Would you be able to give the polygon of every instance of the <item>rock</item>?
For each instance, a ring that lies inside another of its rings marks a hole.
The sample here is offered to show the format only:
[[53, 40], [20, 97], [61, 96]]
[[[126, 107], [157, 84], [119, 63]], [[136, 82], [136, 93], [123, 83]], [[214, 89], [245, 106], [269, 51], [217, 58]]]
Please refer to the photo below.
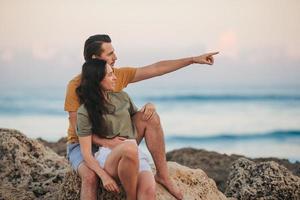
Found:
[[216, 181], [217, 186], [221, 191], [225, 191], [226, 187], [227, 187], [226, 182], [229, 172], [231, 165], [234, 161], [243, 156], [234, 155], [230, 156], [225, 154], [220, 154], [216, 152], [212, 152], [204, 150], [199, 149], [187, 148], [183, 148], [181, 149], [172, 151], [167, 153], [166, 157], [168, 161], [174, 161], [185, 166], [195, 169], [200, 168], [205, 171], [208, 176]]
[[36, 140], [28, 138], [17, 130], [5, 129], [0, 129], [0, 199], [16, 199], [20, 200], [25, 199], [58, 199], [58, 189], [64, 177], [67, 167], [69, 166], [67, 160], [63, 157], [59, 156], [49, 148], [44, 146]]
[[234, 197], [238, 199], [249, 200], [255, 199], [266, 200], [274, 199], [285, 200], [285, 199], [292, 200], [300, 200], [300, 178], [294, 175], [288, 170], [283, 166], [273, 161], [257, 163], [244, 158], [241, 158], [233, 163], [228, 179], [228, 186], [226, 190], [226, 195], [230, 197]]
[[[225, 192], [227, 185], [227, 179], [233, 162], [240, 158], [245, 158], [247, 157], [240, 155], [234, 155], [236, 154], [231, 155], [221, 154], [216, 152], [208, 151], [200, 149], [188, 148], [184, 148], [175, 150], [168, 152], [166, 156], [168, 161], [174, 161], [178, 163], [195, 169], [200, 168], [205, 171], [208, 176], [216, 181], [217, 186], [221, 192]], [[253, 159], [247, 158], [247, 159], [257, 162], [255, 163], [259, 163], [262, 161], [275, 161], [280, 164], [285, 166], [288, 169], [295, 175], [300, 176], [300, 163], [298, 162], [294, 163], [290, 163], [287, 159], [269, 158], [259, 158]]]
[[[191, 169], [187, 167], [178, 164], [174, 162], [168, 162], [169, 173], [171, 178], [184, 193], [184, 199], [191, 200], [189, 199], [198, 200], [220, 200], [227, 199], [217, 188], [215, 182], [211, 179], [200, 169]], [[79, 199], [79, 195], [80, 185], [81, 184], [80, 179], [76, 173], [70, 169], [67, 173], [63, 183], [60, 190], [60, 200], [74, 200]], [[121, 195], [115, 195], [117, 194], [107, 192], [100, 186], [98, 195], [98, 199], [115, 200], [121, 200], [125, 199], [125, 194], [122, 189]], [[157, 188], [156, 195], [158, 200], [171, 200], [175, 199], [159, 184], [157, 184]]]
[[67, 137], [63, 137], [56, 142], [49, 142], [45, 140], [44, 140], [41, 138], [36, 139], [44, 145], [50, 148], [59, 155], [62, 156], [66, 156], [66, 151]]
[[246, 158], [253, 161], [257, 163], [270, 161], [274, 161], [279, 164], [284, 166], [285, 167], [295, 175], [299, 177], [300, 175], [300, 162], [298, 161], [294, 163], [289, 162], [287, 159], [281, 159], [272, 157], [270, 158], [258, 158], [252, 159]]
[[[59, 200], [79, 200], [80, 198], [80, 194], [81, 180], [77, 173], [73, 170], [70, 167], [66, 173], [65, 178], [62, 184], [61, 185], [59, 193]], [[125, 195], [124, 191], [122, 187], [118, 187], [122, 190], [120, 194], [116, 194], [105, 191], [102, 185], [101, 186], [100, 184], [98, 191], [98, 199], [112, 200], [116, 200], [125, 199]], [[100, 183], [101, 184], [101, 180]]]
[[[203, 199], [212, 200], [216, 200], [227, 199], [217, 188], [215, 182], [207, 176], [203, 170], [199, 169], [192, 169], [181, 165], [175, 162], [168, 162], [169, 173], [171, 178], [184, 193], [184, 199], [191, 199], [195, 200], [198, 199], [205, 200]], [[158, 185], [157, 195], [158, 199], [164, 200], [171, 199], [175, 199], [160, 185]]]
[[[66, 199], [79, 199], [80, 193], [80, 187], [81, 181], [77, 174], [71, 169], [66, 159], [62, 156], [57, 155], [54, 151], [40, 143], [38, 140], [28, 138], [17, 130], [5, 129], [0, 128], [0, 200], [8, 199], [11, 200], [18, 200], [45, 199], [49, 200]], [[209, 199], [218, 199], [222, 200], [227, 198], [217, 189], [215, 182], [211, 179], [200, 169], [191, 169], [172, 162], [171, 161], [168, 165], [170, 172], [171, 179], [185, 192], [185, 199], [200, 199], [204, 200]], [[99, 199], [125, 199], [125, 195], [124, 191], [118, 195], [107, 192], [100, 186], [98, 191]], [[174, 199], [163, 187], [157, 184], [157, 199], [165, 200]]]

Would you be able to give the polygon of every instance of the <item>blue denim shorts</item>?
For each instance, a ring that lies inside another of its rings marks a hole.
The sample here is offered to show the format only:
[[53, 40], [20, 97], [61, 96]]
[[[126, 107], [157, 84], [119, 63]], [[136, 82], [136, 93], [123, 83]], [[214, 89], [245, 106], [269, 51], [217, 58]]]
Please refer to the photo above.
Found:
[[[77, 172], [79, 166], [84, 160], [82, 155], [81, 152], [79, 143], [72, 143], [67, 145], [67, 157], [73, 169]], [[93, 145], [92, 152], [94, 153], [99, 149]]]

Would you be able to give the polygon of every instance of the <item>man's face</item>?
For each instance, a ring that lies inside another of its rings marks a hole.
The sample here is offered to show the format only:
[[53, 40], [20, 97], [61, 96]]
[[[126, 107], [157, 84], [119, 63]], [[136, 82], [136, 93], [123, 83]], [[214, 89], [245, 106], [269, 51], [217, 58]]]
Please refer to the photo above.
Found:
[[110, 66], [114, 66], [115, 62], [117, 59], [116, 55], [115, 54], [114, 49], [111, 43], [103, 43], [102, 46], [102, 52], [99, 58], [105, 60]]

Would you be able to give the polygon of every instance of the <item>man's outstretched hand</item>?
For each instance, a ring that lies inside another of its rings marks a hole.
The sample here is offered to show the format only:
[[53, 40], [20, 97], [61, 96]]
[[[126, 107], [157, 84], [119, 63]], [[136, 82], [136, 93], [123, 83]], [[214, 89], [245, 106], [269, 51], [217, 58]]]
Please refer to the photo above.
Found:
[[211, 53], [207, 53], [199, 56], [193, 57], [193, 61], [194, 63], [203, 64], [213, 65], [214, 63], [214, 58], [213, 56], [218, 54], [220, 52], [213, 52]]

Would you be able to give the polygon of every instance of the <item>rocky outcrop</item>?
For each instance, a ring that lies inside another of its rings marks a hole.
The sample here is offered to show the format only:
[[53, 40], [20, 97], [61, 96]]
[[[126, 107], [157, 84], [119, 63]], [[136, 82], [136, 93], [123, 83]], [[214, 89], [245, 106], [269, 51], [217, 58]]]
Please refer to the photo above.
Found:
[[[236, 154], [231, 155], [221, 154], [216, 152], [190, 148], [184, 148], [172, 151], [167, 153], [167, 160], [176, 162], [185, 166], [196, 169], [196, 168], [200, 168], [211, 178], [215, 181], [220, 191], [225, 192], [227, 185], [227, 181], [233, 162], [241, 158], [246, 158], [246, 157], [239, 155], [234, 155]], [[294, 163], [290, 163], [287, 159], [269, 158], [259, 158], [253, 159], [247, 158], [247, 159], [251, 160], [257, 163], [268, 161], [274, 161], [284, 166], [289, 170], [295, 175], [300, 176], [300, 163], [298, 162]]]
[[49, 148], [44, 146], [36, 140], [29, 139], [18, 131], [16, 130], [4, 129], [0, 129], [0, 199], [16, 199], [20, 200], [25, 199], [27, 200], [32, 199], [58, 199], [58, 188], [64, 177], [68, 164], [65, 158], [58, 155]]
[[45, 140], [44, 140], [41, 138], [36, 139], [44, 145], [50, 148], [59, 155], [62, 156], [66, 156], [66, 150], [67, 138], [65, 137], [63, 137], [56, 142], [49, 142]]
[[[203, 170], [199, 169], [193, 169], [186, 167], [174, 162], [168, 162], [170, 176], [173, 180], [184, 193], [184, 199], [203, 200], [207, 199], [208, 200], [216, 200], [227, 199], [217, 188], [215, 182], [210, 178], [206, 174]], [[158, 199], [165, 200], [169, 199], [173, 199], [169, 193], [165, 191], [165, 189], [160, 185], [158, 185], [157, 195]]]
[[[215, 182], [211, 179], [200, 169], [191, 169], [187, 167], [178, 164], [174, 162], [169, 162], [168, 165], [170, 176], [171, 178], [184, 193], [184, 199], [203, 200], [222, 200], [227, 198], [217, 189]], [[60, 193], [61, 200], [74, 200], [79, 199], [80, 179], [71, 169], [67, 174], [65, 178], [61, 188]], [[102, 187], [100, 187], [98, 199], [115, 200], [121, 200], [125, 199], [125, 194], [123, 190], [121, 194], [117, 195], [113, 193], [106, 192]], [[157, 190], [156, 195], [158, 200], [171, 200], [175, 199], [159, 184], [157, 184]]]
[[[79, 199], [80, 191], [80, 179], [76, 173], [71, 169], [66, 159], [62, 156], [57, 155], [54, 151], [40, 143], [38, 140], [28, 138], [17, 130], [5, 129], [0, 129], [0, 199], [18, 200], [45, 199], [49, 200], [66, 199]], [[207, 176], [201, 169], [192, 169], [180, 165], [172, 162], [168, 164], [170, 175], [173, 180], [185, 194], [185, 199], [196, 199], [207, 200], [211, 199], [222, 200], [227, 198], [217, 189], [214, 181]], [[125, 199], [124, 190], [121, 195], [116, 195], [106, 192], [100, 185], [99, 192], [99, 199]], [[157, 184], [157, 199], [165, 200], [174, 199], [161, 185]]]
[[167, 160], [176, 162], [185, 166], [195, 169], [200, 168], [205, 171], [206, 174], [216, 182], [217, 186], [221, 191], [225, 191], [226, 186], [226, 182], [229, 172], [231, 165], [235, 160], [241, 157], [237, 155], [230, 156], [225, 154], [220, 154], [216, 152], [209, 152], [209, 151], [190, 148], [184, 148], [172, 151], [167, 153]]
[[254, 162], [244, 158], [241, 158], [233, 163], [228, 179], [228, 186], [226, 190], [226, 195], [230, 197], [234, 197], [238, 199], [247, 200], [252, 200], [256, 199], [265, 200], [275, 199], [282, 200], [300, 200], [300, 178], [294, 175], [284, 167], [273, 161], [267, 162], [262, 162], [257, 164]]

